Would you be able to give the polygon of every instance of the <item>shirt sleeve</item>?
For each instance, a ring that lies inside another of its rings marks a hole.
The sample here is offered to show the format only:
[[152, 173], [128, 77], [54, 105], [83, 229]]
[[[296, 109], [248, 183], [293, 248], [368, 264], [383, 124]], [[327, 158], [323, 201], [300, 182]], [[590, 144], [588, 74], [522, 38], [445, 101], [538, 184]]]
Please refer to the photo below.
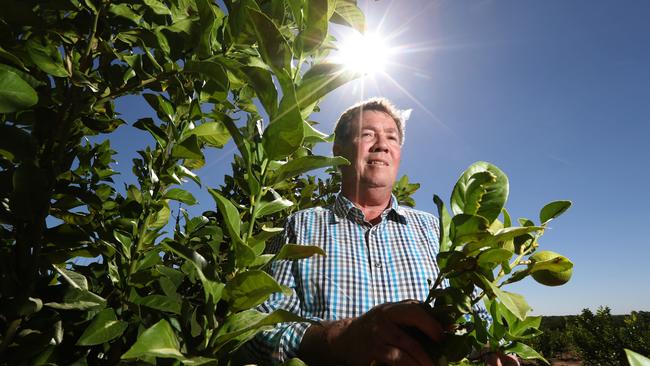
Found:
[[[261, 365], [274, 365], [282, 363], [296, 356], [303, 337], [310, 324], [306, 322], [287, 322], [276, 324], [272, 329], [260, 332], [244, 346], [246, 353]], [[270, 313], [275, 310], [282, 309], [295, 313], [311, 320], [318, 321], [323, 319], [311, 316], [302, 307], [300, 281], [296, 279], [297, 269], [295, 261], [279, 260], [270, 264], [269, 274], [274, 277], [279, 284], [292, 289], [291, 294], [275, 293], [256, 309], [265, 313]], [[293, 223], [290, 216], [285, 225], [285, 230], [270, 245], [267, 252], [275, 253], [286, 243], [295, 243], [295, 237]]]

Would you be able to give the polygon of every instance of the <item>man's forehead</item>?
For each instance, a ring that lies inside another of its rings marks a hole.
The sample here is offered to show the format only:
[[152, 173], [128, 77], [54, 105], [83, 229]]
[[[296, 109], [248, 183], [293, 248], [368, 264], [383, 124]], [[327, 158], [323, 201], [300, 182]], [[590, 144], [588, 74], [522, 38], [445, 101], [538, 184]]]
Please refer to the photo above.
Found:
[[387, 113], [383, 111], [369, 110], [370, 111], [365, 111], [356, 119], [356, 123], [359, 124], [359, 128], [370, 128], [377, 127], [378, 122], [391, 121], [392, 123], [385, 125], [382, 122], [382, 126], [385, 126], [384, 130], [393, 131], [398, 131], [397, 122]]

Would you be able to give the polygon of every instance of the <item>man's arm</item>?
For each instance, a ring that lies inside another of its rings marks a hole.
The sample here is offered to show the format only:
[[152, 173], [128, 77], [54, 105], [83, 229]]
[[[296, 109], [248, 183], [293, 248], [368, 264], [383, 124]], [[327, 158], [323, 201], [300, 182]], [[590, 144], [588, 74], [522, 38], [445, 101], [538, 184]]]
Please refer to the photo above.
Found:
[[434, 365], [418, 340], [409, 335], [404, 329], [408, 327], [417, 329], [428, 337], [431, 343], [440, 341], [442, 337], [442, 330], [439, 324], [425, 309], [419, 301], [404, 301], [397, 303], [390, 303], [377, 306], [360, 317], [335, 321], [323, 322], [319, 325], [311, 325], [304, 335], [298, 351], [298, 356], [309, 365], [333, 365], [366, 366], [371, 364], [388, 365], [413, 365], [430, 366]]

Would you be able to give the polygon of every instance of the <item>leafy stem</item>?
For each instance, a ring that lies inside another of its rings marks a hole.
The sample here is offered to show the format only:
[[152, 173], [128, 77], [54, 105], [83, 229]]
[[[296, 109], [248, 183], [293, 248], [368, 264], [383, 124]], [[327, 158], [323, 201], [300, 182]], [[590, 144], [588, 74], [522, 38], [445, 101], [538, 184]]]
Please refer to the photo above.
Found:
[[251, 214], [249, 226], [247, 235], [245, 240], [249, 239], [253, 234], [255, 223], [258, 210], [258, 206], [263, 196], [267, 191], [264, 187], [268, 163], [268, 159], [265, 158], [262, 163], [261, 167], [260, 178], [260, 187], [258, 191], [255, 196], [251, 196]]

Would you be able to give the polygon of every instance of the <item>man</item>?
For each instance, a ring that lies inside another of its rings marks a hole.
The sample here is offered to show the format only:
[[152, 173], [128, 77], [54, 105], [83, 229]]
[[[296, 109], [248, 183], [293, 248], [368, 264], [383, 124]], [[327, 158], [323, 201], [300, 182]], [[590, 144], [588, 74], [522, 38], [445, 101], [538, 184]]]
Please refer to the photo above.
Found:
[[343, 186], [333, 206], [300, 211], [288, 217], [282, 236], [276, 242], [275, 251], [284, 243], [319, 245], [328, 254], [297, 261], [281, 261], [274, 264], [270, 272], [280, 283], [295, 290], [291, 297], [275, 293], [260, 308], [268, 313], [281, 307], [320, 323], [284, 323], [258, 335], [248, 346], [259, 356], [262, 363], [277, 363], [297, 356], [310, 365], [434, 365], [419, 341], [408, 335], [404, 328], [415, 328], [427, 336], [432, 344], [442, 339], [444, 333], [437, 321], [428, 314], [420, 302], [427, 297], [430, 282], [437, 276], [438, 225], [434, 215], [398, 205], [391, 193], [398, 172], [404, 135], [404, 121], [391, 103], [384, 99], [374, 98], [352, 106], [343, 113], [336, 125], [333, 152], [348, 159], [351, 164], [341, 168]]

